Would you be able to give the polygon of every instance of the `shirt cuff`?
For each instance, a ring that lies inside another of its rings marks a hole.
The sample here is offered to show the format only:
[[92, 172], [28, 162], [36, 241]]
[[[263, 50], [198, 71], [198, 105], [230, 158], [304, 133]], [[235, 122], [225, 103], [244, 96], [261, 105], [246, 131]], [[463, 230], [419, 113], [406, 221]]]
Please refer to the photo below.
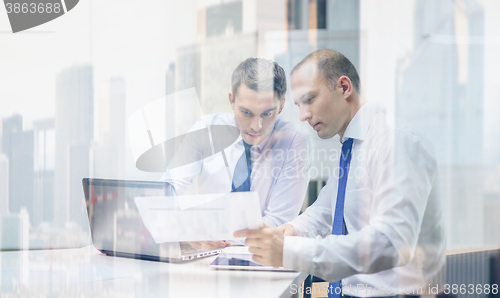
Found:
[[306, 218], [301, 218], [301, 216], [298, 216], [292, 221], [285, 223], [294, 227], [298, 237], [314, 238], [318, 234], [316, 233], [310, 233], [307, 228], [307, 222]]
[[284, 224], [282, 225], [286, 225], [286, 224], [290, 225], [295, 229], [297, 236], [303, 236], [301, 232], [299, 226], [300, 228], [300, 226], [296, 224], [291, 221], [292, 222], [287, 222]]
[[312, 268], [312, 262], [310, 261], [313, 257], [315, 252], [316, 240], [313, 238], [309, 238], [294, 236], [284, 236], [283, 259], [283, 266], [284, 268], [297, 270], [303, 272], [310, 272]]

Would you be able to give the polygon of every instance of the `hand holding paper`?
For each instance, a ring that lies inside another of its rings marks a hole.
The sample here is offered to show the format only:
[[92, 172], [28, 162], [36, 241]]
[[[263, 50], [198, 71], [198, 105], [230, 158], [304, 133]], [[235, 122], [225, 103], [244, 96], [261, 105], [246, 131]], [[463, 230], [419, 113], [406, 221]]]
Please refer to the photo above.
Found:
[[152, 236], [156, 243], [179, 241], [202, 241], [225, 240], [235, 240], [234, 231], [245, 229], [257, 229], [263, 226], [258, 196], [258, 192], [233, 192], [235, 193], [186, 196], [135, 197], [135, 202], [145, 226]]

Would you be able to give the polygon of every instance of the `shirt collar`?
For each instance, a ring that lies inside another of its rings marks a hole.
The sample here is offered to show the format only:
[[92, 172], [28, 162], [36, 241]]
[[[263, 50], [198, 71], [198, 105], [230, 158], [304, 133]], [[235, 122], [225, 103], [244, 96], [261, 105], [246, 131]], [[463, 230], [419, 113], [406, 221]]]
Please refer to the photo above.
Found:
[[377, 113], [377, 109], [375, 105], [368, 102], [362, 105], [348, 125], [342, 138], [341, 143], [345, 142], [346, 140], [350, 138], [358, 140], [364, 140], [368, 131], [374, 115]]

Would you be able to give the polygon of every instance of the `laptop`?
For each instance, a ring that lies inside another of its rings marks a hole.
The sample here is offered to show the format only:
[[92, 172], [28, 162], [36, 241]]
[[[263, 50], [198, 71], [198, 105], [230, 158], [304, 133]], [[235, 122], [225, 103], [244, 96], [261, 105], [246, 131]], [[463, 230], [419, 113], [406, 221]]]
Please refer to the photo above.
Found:
[[170, 184], [163, 182], [116, 180], [85, 178], [82, 180], [93, 243], [94, 247], [106, 255], [155, 261], [172, 262], [182, 262], [219, 254], [221, 249], [206, 251], [193, 248], [188, 242], [174, 242], [156, 243], [143, 222], [134, 200], [137, 197], [160, 196], [168, 196], [172, 194]]

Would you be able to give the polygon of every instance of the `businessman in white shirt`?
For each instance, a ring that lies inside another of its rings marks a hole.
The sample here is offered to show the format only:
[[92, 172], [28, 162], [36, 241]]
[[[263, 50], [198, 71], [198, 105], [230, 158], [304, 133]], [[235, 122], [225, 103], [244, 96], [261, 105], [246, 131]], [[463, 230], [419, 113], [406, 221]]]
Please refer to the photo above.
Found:
[[331, 138], [338, 134], [342, 144], [342, 153], [339, 159], [339, 166], [333, 170], [327, 184], [322, 190], [316, 202], [297, 218], [280, 227], [237, 231], [236, 236], [245, 238], [255, 261], [262, 264], [295, 269], [321, 278], [331, 283], [325, 289], [329, 297], [372, 297], [383, 296], [435, 294], [442, 289], [445, 275], [445, 239], [442, 207], [440, 199], [437, 163], [431, 145], [407, 124], [397, 121], [392, 125], [387, 124], [384, 112], [376, 106], [368, 103], [360, 95], [360, 85], [358, 73], [351, 62], [341, 54], [332, 50], [322, 50], [310, 54], [292, 70], [292, 90], [294, 100], [300, 111], [300, 120], [308, 122], [322, 139]]
[[[262, 58], [250, 58], [240, 63], [233, 73], [229, 101], [234, 113], [218, 113], [205, 116], [194, 125], [193, 130], [212, 125], [225, 125], [236, 126], [240, 132], [239, 138], [224, 151], [187, 165], [170, 170], [161, 179], [171, 183], [176, 194], [185, 194], [194, 182], [198, 193], [227, 193], [233, 191], [258, 191], [263, 220], [266, 225], [276, 227], [294, 219], [298, 214], [304, 200], [309, 178], [309, 134], [301, 130], [297, 125], [280, 119], [279, 115], [284, 107], [287, 84], [284, 69], [276, 63]], [[194, 154], [200, 154], [208, 148], [199, 148], [192, 146], [187, 150], [194, 150]]]

